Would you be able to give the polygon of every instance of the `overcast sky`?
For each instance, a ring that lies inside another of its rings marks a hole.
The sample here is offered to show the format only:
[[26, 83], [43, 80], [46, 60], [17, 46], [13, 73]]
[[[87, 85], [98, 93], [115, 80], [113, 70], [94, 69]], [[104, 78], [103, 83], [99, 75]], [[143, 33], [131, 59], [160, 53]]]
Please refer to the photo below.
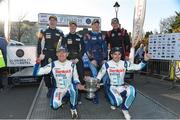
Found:
[[[135, 0], [10, 0], [11, 20], [18, 20], [19, 16], [26, 14], [25, 20], [26, 19], [27, 20], [33, 21], [37, 21], [38, 19], [38, 13], [47, 13], [62, 14], [79, 15], [92, 16], [96, 16], [101, 17], [102, 23], [102, 30], [107, 30], [111, 29], [111, 27], [110, 22], [113, 17], [115, 17], [115, 11], [113, 7], [114, 3], [117, 1], [120, 5], [119, 11], [118, 13], [118, 17], [122, 26], [130, 32], [132, 32], [133, 20], [133, 16]], [[180, 13], [180, 0], [147, 0], [146, 10], [146, 14], [144, 26], [144, 30], [147, 31], [154, 31], [155, 29], [159, 31], [159, 23], [162, 18], [167, 18], [167, 17], [175, 15], [175, 11], [179, 11]], [[1, 3], [0, 8], [0, 20], [2, 20], [6, 13], [5, 10], [5, 3]]]

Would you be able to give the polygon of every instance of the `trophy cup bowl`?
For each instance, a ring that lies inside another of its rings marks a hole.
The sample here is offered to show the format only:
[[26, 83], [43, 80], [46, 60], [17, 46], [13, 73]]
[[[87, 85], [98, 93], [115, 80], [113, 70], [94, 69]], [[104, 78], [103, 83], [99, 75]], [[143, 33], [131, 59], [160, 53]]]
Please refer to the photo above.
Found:
[[97, 90], [97, 79], [92, 77], [85, 77], [85, 86], [87, 93], [86, 98], [91, 99], [93, 99], [95, 97], [95, 93]]

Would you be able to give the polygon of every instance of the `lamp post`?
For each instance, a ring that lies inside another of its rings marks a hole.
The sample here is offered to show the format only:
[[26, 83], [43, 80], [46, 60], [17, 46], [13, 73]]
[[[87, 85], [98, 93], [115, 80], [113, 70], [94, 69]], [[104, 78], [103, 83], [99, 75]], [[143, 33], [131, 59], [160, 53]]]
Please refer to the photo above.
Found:
[[113, 7], [115, 8], [116, 18], [118, 18], [118, 16], [117, 16], [120, 5], [119, 6], [118, 2], [116, 2]]

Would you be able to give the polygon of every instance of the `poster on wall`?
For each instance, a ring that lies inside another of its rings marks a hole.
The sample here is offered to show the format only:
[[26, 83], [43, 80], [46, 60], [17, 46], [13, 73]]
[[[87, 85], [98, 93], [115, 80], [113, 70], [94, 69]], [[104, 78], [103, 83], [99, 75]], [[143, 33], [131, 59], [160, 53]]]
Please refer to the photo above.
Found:
[[172, 33], [170, 34], [164, 34], [150, 35], [149, 38], [148, 52], [151, 56], [151, 59], [155, 59], [170, 60], [180, 60], [180, 33]]

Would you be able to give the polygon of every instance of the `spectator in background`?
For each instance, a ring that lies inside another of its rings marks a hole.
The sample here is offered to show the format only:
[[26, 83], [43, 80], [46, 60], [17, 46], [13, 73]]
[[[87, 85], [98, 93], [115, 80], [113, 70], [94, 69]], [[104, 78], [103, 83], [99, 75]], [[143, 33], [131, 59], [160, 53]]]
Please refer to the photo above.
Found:
[[2, 91], [4, 87], [3, 82], [3, 78], [6, 77], [7, 77], [5, 73], [7, 73], [7, 68], [5, 66], [7, 60], [6, 57], [7, 52], [6, 49], [7, 44], [8, 44], [6, 40], [5, 39], [5, 38], [0, 37], [0, 91]]
[[134, 59], [135, 57], [135, 63], [139, 63], [140, 61], [144, 59], [145, 48], [144, 50], [145, 47], [144, 44], [140, 44], [140, 46], [135, 53]]
[[3, 81], [2, 77], [3, 79], [3, 71], [4, 71], [3, 67], [5, 67], [4, 59], [1, 47], [0, 49], [0, 93], [2, 91], [3, 87], [4, 87], [2, 81]]

